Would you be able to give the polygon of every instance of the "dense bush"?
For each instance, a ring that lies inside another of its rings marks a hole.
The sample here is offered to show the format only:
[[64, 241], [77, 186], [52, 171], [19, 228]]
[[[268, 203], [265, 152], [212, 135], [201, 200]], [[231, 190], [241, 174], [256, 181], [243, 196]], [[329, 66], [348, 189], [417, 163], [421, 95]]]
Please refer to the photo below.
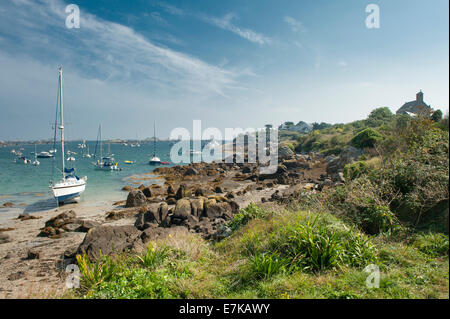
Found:
[[376, 143], [380, 141], [382, 139], [382, 135], [377, 131], [374, 129], [370, 128], [366, 128], [354, 136], [351, 141], [351, 144], [356, 147], [361, 149], [369, 147], [374, 147]]
[[371, 206], [360, 208], [360, 214], [358, 217], [358, 223], [365, 233], [372, 235], [394, 231], [399, 228], [399, 224], [396, 217], [394, 213], [390, 211], [389, 207], [385, 206], [373, 205], [369, 205]]

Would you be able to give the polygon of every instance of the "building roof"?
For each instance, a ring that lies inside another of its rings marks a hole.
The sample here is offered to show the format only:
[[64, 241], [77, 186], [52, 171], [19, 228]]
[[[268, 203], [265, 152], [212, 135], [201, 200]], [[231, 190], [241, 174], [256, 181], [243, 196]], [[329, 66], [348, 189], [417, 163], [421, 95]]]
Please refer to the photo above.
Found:
[[401, 107], [397, 110], [396, 114], [405, 114], [412, 113], [416, 114], [421, 113], [427, 110], [431, 110], [431, 107], [423, 101], [423, 94], [420, 90], [420, 92], [416, 94], [416, 100], [408, 102], [407, 102]]

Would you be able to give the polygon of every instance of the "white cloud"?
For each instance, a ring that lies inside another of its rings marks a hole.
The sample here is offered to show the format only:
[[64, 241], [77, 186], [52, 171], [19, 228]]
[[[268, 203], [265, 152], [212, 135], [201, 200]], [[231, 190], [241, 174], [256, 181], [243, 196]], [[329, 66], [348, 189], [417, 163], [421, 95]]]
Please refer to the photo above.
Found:
[[258, 33], [250, 29], [237, 26], [232, 23], [232, 20], [236, 18], [236, 15], [233, 13], [229, 13], [221, 18], [215, 17], [200, 13], [190, 13], [180, 9], [174, 6], [163, 3], [158, 3], [158, 5], [162, 7], [167, 12], [174, 15], [180, 16], [189, 15], [193, 17], [220, 28], [231, 32], [236, 34], [241, 37], [251, 42], [261, 44], [271, 44], [272, 40], [268, 37], [260, 33]]
[[65, 29], [66, 14], [64, 10], [66, 5], [60, 0], [43, 0], [39, 2], [23, 0], [16, 0], [10, 4], [1, 2], [5, 9], [0, 11], [0, 30], [13, 40], [2, 46], [2, 50], [27, 55], [32, 55], [33, 58], [55, 63], [65, 62], [77, 65], [81, 74], [90, 78], [98, 78], [102, 80], [135, 82], [142, 86], [146, 85], [154, 89], [159, 88], [168, 91], [174, 90], [206, 95], [211, 94], [227, 95], [226, 91], [232, 87], [238, 86], [235, 79], [239, 76], [234, 72], [209, 64], [195, 57], [157, 45], [144, 37], [131, 28], [123, 25], [101, 19], [82, 10], [81, 15], [81, 29]]
[[164, 9], [167, 12], [173, 15], [183, 16], [185, 13], [183, 10], [176, 7], [163, 2], [160, 2], [156, 5], [158, 5]]
[[236, 18], [235, 14], [230, 13], [221, 18], [204, 15], [200, 15], [201, 19], [206, 22], [216, 26], [224, 30], [230, 31], [249, 41], [263, 45], [264, 44], [271, 44], [272, 40], [268, 37], [265, 36], [250, 29], [239, 27], [233, 24], [232, 20]]
[[303, 22], [298, 21], [295, 19], [289, 16], [285, 16], [283, 19], [291, 28], [292, 31], [296, 33], [301, 32], [306, 32], [306, 30], [302, 23]]

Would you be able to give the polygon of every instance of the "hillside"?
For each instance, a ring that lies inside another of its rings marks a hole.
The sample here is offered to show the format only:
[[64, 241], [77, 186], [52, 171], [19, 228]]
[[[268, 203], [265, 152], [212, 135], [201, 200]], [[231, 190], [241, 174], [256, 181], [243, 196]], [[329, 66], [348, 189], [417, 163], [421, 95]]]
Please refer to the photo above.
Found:
[[[314, 131], [307, 135], [298, 137], [293, 146], [297, 152], [315, 151], [326, 154], [338, 154], [348, 146], [359, 147], [361, 156], [345, 164], [343, 155], [330, 157], [328, 167], [337, 162], [341, 164], [345, 182], [325, 180], [317, 187], [296, 185], [295, 177], [284, 182], [280, 177], [277, 181], [291, 185], [284, 191], [275, 191], [269, 201], [263, 200], [258, 204], [250, 203], [225, 223], [225, 234], [218, 236], [199, 236], [193, 232], [174, 232], [150, 241], [143, 253], [124, 252], [92, 261], [85, 255], [78, 255], [77, 260], [83, 275], [83, 287], [68, 296], [94, 298], [448, 298], [449, 289], [448, 190], [449, 174], [448, 151], [448, 117], [441, 119], [426, 117], [413, 118], [393, 115], [385, 109], [377, 109], [365, 120]], [[366, 284], [368, 273], [376, 267], [380, 270], [379, 286], [374, 288]], [[164, 174], [174, 182], [178, 176], [186, 176], [186, 171], [166, 169]], [[308, 165], [301, 164], [306, 171], [321, 161], [314, 160]], [[281, 167], [294, 165], [293, 160], [282, 160]], [[199, 170], [200, 165], [186, 170]]]

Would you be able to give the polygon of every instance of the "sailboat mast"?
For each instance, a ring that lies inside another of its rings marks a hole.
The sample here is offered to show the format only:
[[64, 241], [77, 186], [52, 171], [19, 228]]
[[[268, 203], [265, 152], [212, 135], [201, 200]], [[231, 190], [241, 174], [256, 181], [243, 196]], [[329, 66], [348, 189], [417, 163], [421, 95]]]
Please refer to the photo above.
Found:
[[63, 181], [65, 178], [65, 159], [64, 154], [65, 156], [64, 147], [64, 135], [63, 114], [63, 86], [62, 81], [63, 83], [62, 74], [62, 67], [60, 67], [59, 69], [60, 99], [60, 127], [59, 127], [61, 131], [61, 141], [62, 161], [62, 171]]
[[156, 127], [156, 123], [154, 120], [154, 136], [153, 151], [153, 157], [157, 156], [156, 155], [156, 130], [155, 125]]
[[101, 123], [99, 127], [100, 135], [100, 162], [101, 164], [103, 159], [102, 152], [102, 132]]

